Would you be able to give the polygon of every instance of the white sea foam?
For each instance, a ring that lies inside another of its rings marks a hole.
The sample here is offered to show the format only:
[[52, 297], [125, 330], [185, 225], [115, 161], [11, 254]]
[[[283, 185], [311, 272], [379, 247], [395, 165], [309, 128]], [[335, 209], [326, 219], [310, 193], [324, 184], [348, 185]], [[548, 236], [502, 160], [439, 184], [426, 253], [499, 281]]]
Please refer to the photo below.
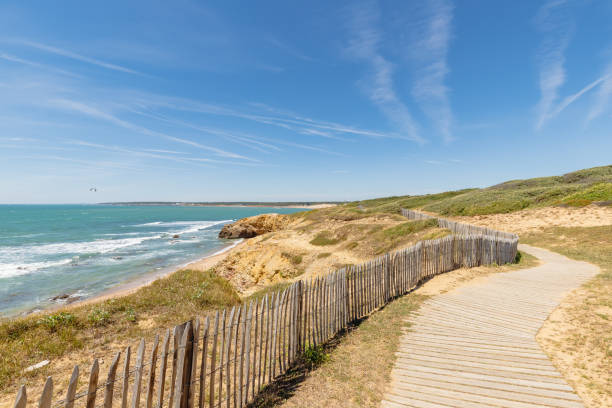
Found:
[[[210, 222], [212, 221], [204, 222], [181, 223], [171, 224], [178, 226], [183, 225], [190, 226], [187, 228], [174, 233], [179, 235], [193, 233], [213, 226], [230, 222], [230, 221], [226, 220], [222, 220], [224, 221], [220, 221]], [[170, 224], [172, 223], [167, 223]]]
[[165, 222], [159, 221], [136, 225], [137, 227], [158, 226], [170, 227], [173, 226], [196, 226], [200, 229], [208, 228], [209, 227], [220, 224], [231, 222], [233, 220], [222, 220], [218, 221], [179, 221]]
[[[69, 264], [74, 260], [70, 258], [53, 261], [39, 261], [50, 255], [61, 255], [72, 256], [81, 254], [106, 254], [124, 248], [139, 245], [146, 241], [165, 238], [169, 235], [181, 235], [193, 233], [217, 225], [231, 222], [231, 220], [223, 220], [219, 221], [198, 221], [154, 222], [147, 225], [162, 227], [185, 226], [185, 228], [172, 231], [172, 227], [162, 233], [158, 231], [151, 235], [114, 239], [100, 239], [92, 241], [55, 243], [49, 244], [0, 247], [0, 278], [5, 278], [23, 275], [48, 268]], [[132, 235], [141, 233], [127, 233], [122, 235]]]
[[73, 259], [63, 259], [58, 261], [39, 262], [23, 263], [0, 263], [0, 278], [7, 278], [24, 275], [40, 270], [56, 266], [59, 266], [69, 264]]
[[154, 235], [144, 237], [117, 239], [102, 239], [93, 241], [49, 244], [39, 245], [31, 245], [12, 247], [6, 247], [0, 248], [0, 261], [6, 259], [18, 259], [29, 258], [32, 256], [49, 255], [66, 254], [95, 254], [111, 252], [121, 248], [137, 245], [147, 240], [158, 239], [162, 235]]
[[[46, 267], [47, 264], [56, 261], [44, 262], [32, 262], [34, 257], [63, 254], [69, 255], [82, 254], [104, 254], [124, 248], [138, 245], [146, 241], [164, 238], [164, 235], [158, 233], [153, 235], [115, 239], [103, 239], [81, 242], [68, 242], [38, 245], [0, 247], [0, 276], [13, 276], [28, 273]], [[227, 219], [222, 221], [185, 221], [161, 223], [155, 225], [180, 226], [188, 227], [177, 231], [168, 231], [163, 234], [169, 235], [180, 235], [193, 233], [213, 226], [229, 222]], [[22, 260], [16, 263], [15, 260]]]

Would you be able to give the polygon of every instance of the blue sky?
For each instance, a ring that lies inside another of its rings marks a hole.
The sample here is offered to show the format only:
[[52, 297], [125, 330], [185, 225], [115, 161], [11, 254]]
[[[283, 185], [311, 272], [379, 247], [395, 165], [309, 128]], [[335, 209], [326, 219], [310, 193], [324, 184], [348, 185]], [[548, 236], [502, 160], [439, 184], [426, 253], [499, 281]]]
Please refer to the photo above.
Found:
[[475, 186], [486, 186], [510, 179], [559, 174], [577, 169], [612, 163], [612, 3], [608, 1], [431, 1], [296, 2], [180, 1], [170, 2], [4, 1], [0, 10], [0, 203], [55, 203], [150, 200], [187, 201], [250, 200], [347, 200], [390, 195], [426, 193]]

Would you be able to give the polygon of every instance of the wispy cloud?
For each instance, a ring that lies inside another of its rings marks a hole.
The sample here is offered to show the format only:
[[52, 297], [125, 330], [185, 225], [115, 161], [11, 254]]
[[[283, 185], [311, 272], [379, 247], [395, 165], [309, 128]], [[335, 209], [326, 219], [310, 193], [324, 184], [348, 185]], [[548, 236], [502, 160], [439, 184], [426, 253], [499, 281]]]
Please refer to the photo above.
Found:
[[79, 54], [68, 50], [34, 41], [24, 40], [11, 40], [10, 42], [19, 44], [40, 50], [49, 53], [61, 56], [93, 65], [112, 70], [132, 74], [141, 74], [141, 73], [132, 69], [122, 66], [104, 61]]
[[612, 96], [612, 62], [607, 67], [604, 75], [603, 80], [596, 96], [596, 100], [587, 117], [587, 124], [591, 121], [595, 119], [602, 114], [607, 110]]
[[540, 67], [539, 82], [541, 97], [537, 108], [538, 114], [536, 128], [540, 129], [547, 121], [553, 117], [560, 87], [565, 83], [566, 75], [564, 66], [565, 62], [565, 52], [571, 36], [572, 24], [566, 14], [567, 0], [550, 0], [541, 7], [535, 20], [538, 30], [542, 32], [544, 37], [539, 50], [538, 58]]
[[256, 111], [233, 108], [181, 98], [169, 97], [148, 94], [134, 98], [134, 104], [151, 108], [162, 108], [180, 111], [200, 113], [210, 115], [234, 117], [297, 132], [310, 134], [332, 139], [347, 140], [337, 135], [352, 136], [360, 136], [372, 138], [409, 139], [396, 132], [386, 132], [369, 129], [333, 122], [308, 118], [298, 114], [257, 103], [250, 104]]
[[573, 23], [569, 16], [568, 8], [570, 4], [567, 0], [550, 0], [540, 8], [535, 20], [537, 27], [544, 35], [538, 57], [540, 65], [540, 84], [541, 98], [538, 105], [538, 116], [536, 128], [541, 129], [545, 123], [557, 116], [568, 107], [590, 91], [599, 86], [599, 91], [594, 105], [588, 114], [586, 120], [587, 124], [606, 110], [612, 91], [612, 64], [610, 64], [601, 76], [586, 85], [578, 91], [558, 101], [560, 88], [564, 85], [567, 77], [564, 66], [565, 62], [565, 51], [568, 45], [573, 29]]
[[[555, 117], [571, 104], [577, 100], [583, 95], [599, 85], [608, 81], [612, 82], [612, 73], [603, 76], [590, 83], [583, 88], [577, 92], [564, 98], [552, 112], [550, 113], [549, 118]], [[604, 85], [603, 89], [604, 99], [606, 91], [612, 91], [612, 85], [609, 90], [606, 90]], [[602, 93], [600, 91], [600, 96]], [[591, 115], [589, 113], [589, 118]]]
[[458, 159], [450, 159], [446, 161], [438, 160], [424, 160], [425, 163], [438, 166], [442, 165], [459, 164], [463, 163], [463, 161]]
[[[140, 158], [148, 158], [166, 160], [182, 163], [193, 164], [188, 158], [172, 156], [173, 155], [151, 153], [149, 152], [135, 149], [112, 145], [107, 145], [80, 140], [68, 140], [64, 143], [75, 146], [94, 149], [98, 151], [102, 150]], [[202, 159], [199, 161], [205, 161], [209, 163], [215, 163], [213, 162], [221, 163], [221, 161], [216, 161], [212, 159]], [[207, 165], [204, 167], [213, 167], [215, 166]]]
[[270, 36], [265, 40], [270, 44], [279, 49], [296, 58], [309, 62], [313, 61], [313, 58], [303, 53], [295, 47], [279, 40], [277, 38]]
[[378, 27], [380, 15], [377, 5], [371, 2], [365, 2], [359, 4], [351, 9], [348, 25], [350, 36], [349, 44], [346, 51], [354, 59], [365, 62], [368, 66], [370, 71], [370, 76], [361, 83], [371, 101], [400, 129], [402, 134], [416, 142], [423, 143], [424, 139], [419, 135], [416, 123], [407, 107], [400, 99], [394, 87], [393, 78], [394, 65], [381, 54], [379, 48], [382, 41], [382, 35]]
[[81, 76], [71, 72], [53, 67], [43, 64], [18, 57], [14, 55], [8, 54], [0, 51], [0, 59], [13, 62], [32, 67], [45, 69], [53, 72], [77, 78], [80, 78]]
[[158, 149], [143, 149], [144, 151], [156, 153], [165, 153], [172, 154], [187, 155], [190, 153], [177, 151], [172, 150]]
[[453, 6], [446, 0], [429, 1], [423, 11], [423, 21], [414, 26], [423, 28], [415, 33], [415, 38], [409, 43], [409, 52], [416, 64], [416, 77], [412, 91], [414, 97], [428, 117], [432, 120], [434, 126], [442, 136], [445, 142], [451, 142], [454, 138], [452, 132], [453, 116], [449, 96], [449, 90], [445, 83], [446, 77], [450, 71], [447, 61], [447, 57], [451, 36], [451, 29], [453, 14]]
[[175, 142], [196, 147], [200, 149], [212, 152], [216, 155], [234, 159], [240, 159], [257, 162], [258, 160], [210, 146], [194, 141], [169, 135], [167, 134], [151, 130], [146, 128], [121, 119], [112, 114], [81, 102], [64, 99], [57, 99], [49, 101], [52, 106], [65, 109], [87, 115], [96, 118], [107, 121], [123, 128], [149, 136], [161, 137]]

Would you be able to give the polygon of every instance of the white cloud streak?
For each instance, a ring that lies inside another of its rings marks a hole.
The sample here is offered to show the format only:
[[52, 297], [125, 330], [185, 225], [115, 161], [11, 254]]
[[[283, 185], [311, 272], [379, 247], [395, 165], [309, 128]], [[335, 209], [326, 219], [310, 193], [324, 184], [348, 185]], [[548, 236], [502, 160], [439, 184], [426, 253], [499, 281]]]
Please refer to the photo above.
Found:
[[142, 75], [140, 72], [118, 65], [110, 63], [89, 57], [70, 51], [38, 42], [26, 40], [14, 40], [13, 42], [43, 51], [49, 53], [61, 56], [111, 70], [132, 74]]
[[452, 133], [453, 117], [449, 97], [449, 88], [444, 84], [450, 70], [447, 61], [447, 57], [451, 36], [453, 9], [452, 5], [446, 0], [429, 1], [425, 11], [425, 20], [416, 26], [423, 28], [409, 44], [409, 51], [416, 63], [416, 78], [412, 90], [413, 96], [446, 142], [451, 142], [454, 138]]
[[558, 96], [559, 88], [565, 83], [566, 75], [564, 66], [565, 60], [564, 54], [568, 44], [572, 27], [571, 23], [564, 13], [567, 0], [553, 0], [548, 2], [541, 7], [535, 20], [537, 27], [544, 35], [538, 57], [540, 67], [539, 82], [541, 97], [537, 108], [538, 114], [536, 129], [541, 129], [544, 124], [554, 116], [555, 106]]
[[[555, 117], [571, 104], [577, 100], [583, 95], [599, 85], [603, 83], [609, 82], [610, 89], [606, 89], [605, 85], [602, 88], [604, 93], [612, 91], [612, 83], [611, 79], [612, 77], [612, 73], [611, 73], [597, 79], [586, 86], [577, 92], [573, 94], [568, 96], [550, 113], [549, 118]], [[589, 114], [589, 118], [592, 116]]]
[[267, 42], [279, 49], [294, 57], [311, 63], [314, 59], [306, 55], [294, 47], [283, 42], [273, 37], [267, 37]]
[[350, 36], [349, 46], [346, 51], [354, 59], [365, 62], [369, 66], [370, 76], [362, 82], [363, 87], [371, 101], [378, 107], [389, 120], [399, 127], [401, 133], [411, 140], [421, 143], [425, 141], [418, 133], [417, 126], [407, 106], [401, 101], [394, 88], [393, 79], [394, 65], [381, 55], [379, 48], [382, 41], [382, 35], [377, 27], [380, 18], [378, 9], [374, 3], [362, 3], [350, 10], [350, 17], [348, 25]]
[[607, 68], [605, 72], [604, 78], [600, 87], [597, 94], [595, 103], [591, 109], [587, 117], [587, 124], [598, 117], [602, 114], [608, 109], [609, 105], [612, 95], [612, 63], [610, 63]]
[[113, 115], [81, 102], [64, 99], [56, 99], [49, 101], [51, 105], [60, 108], [65, 109], [103, 120], [107, 121], [118, 126], [149, 136], [161, 137], [176, 142], [192, 146], [204, 150], [212, 152], [216, 155], [234, 159], [240, 159], [250, 161], [257, 162], [258, 160], [217, 148], [209, 146], [193, 141], [165, 134], [160, 132], [154, 131], [121, 119]]
[[68, 76], [78, 78], [82, 77], [71, 72], [53, 67], [43, 64], [25, 59], [9, 54], [0, 51], [0, 59], [32, 67], [45, 69], [53, 72]]

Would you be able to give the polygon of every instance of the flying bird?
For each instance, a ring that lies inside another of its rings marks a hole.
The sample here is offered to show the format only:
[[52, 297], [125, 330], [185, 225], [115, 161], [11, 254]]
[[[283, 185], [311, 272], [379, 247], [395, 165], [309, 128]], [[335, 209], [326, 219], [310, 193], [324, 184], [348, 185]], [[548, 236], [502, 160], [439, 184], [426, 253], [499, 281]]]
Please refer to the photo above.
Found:
[[93, 187], [88, 190], [91, 192], [97, 192], [97, 188]]

